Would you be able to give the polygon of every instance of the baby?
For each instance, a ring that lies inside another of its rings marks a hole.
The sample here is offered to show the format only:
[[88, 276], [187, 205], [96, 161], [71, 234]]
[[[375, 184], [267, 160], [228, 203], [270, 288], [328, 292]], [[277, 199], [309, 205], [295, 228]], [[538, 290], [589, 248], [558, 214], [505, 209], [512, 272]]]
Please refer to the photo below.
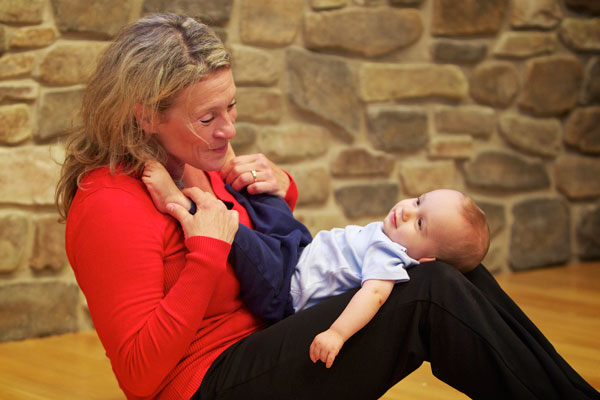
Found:
[[[317, 335], [311, 345], [309, 354], [313, 362], [322, 361], [329, 368], [345, 342], [369, 322], [388, 298], [395, 283], [410, 280], [406, 268], [422, 262], [441, 260], [464, 272], [474, 269], [483, 259], [489, 247], [489, 228], [484, 214], [471, 198], [458, 191], [443, 189], [426, 193], [416, 198], [402, 200], [393, 207], [383, 221], [371, 223], [363, 227], [354, 225], [319, 232], [312, 241], [306, 228], [295, 219], [285, 201], [277, 196], [240, 194], [229, 188], [234, 197], [245, 206], [255, 226], [255, 231], [240, 224], [229, 257], [240, 282], [242, 297], [254, 313], [271, 322], [313, 305], [327, 298], [354, 288], [359, 288], [345, 309], [327, 330]], [[143, 179], [159, 211], [165, 212], [168, 203], [176, 203], [188, 209], [195, 209], [191, 200], [181, 193], [161, 163], [147, 163]], [[278, 308], [272, 304], [277, 301], [287, 304]], [[285, 310], [276, 315], [272, 313], [274, 308]], [[269, 218], [270, 223], [260, 223], [263, 218]]]

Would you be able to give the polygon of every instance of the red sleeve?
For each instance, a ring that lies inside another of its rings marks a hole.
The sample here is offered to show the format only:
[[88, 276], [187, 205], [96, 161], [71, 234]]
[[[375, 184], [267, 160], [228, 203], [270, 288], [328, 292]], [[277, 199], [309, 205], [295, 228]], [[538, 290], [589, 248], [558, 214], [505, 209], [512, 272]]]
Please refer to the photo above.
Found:
[[225, 269], [230, 246], [225, 242], [204, 237], [189, 238], [185, 244], [189, 251], [185, 258], [185, 264], [173, 286], [165, 295], [165, 263], [169, 263], [169, 241], [174, 242], [172, 236], [181, 232], [169, 231], [163, 215], [157, 212], [148, 196], [115, 188], [104, 188], [84, 195], [71, 208], [67, 225], [67, 252], [79, 284], [86, 296], [95, 327], [121, 385], [130, 392], [142, 397], [154, 393], [168, 374], [182, 358], [203, 320], [213, 292]]
[[284, 171], [288, 176], [290, 180], [290, 184], [284, 197], [284, 199], [292, 211], [294, 211], [298, 198], [299, 193], [295, 182], [291, 176], [290, 174], [285, 171]]

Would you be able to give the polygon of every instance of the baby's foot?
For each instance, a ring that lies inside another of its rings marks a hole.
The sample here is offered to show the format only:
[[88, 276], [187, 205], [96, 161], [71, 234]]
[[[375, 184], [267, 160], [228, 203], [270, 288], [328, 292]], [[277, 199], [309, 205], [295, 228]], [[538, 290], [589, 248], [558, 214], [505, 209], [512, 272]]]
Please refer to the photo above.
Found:
[[176, 203], [187, 209], [191, 207], [191, 202], [179, 189], [163, 165], [156, 161], [148, 161], [145, 165], [142, 180], [149, 192], [157, 209], [163, 213], [167, 213], [167, 204], [172, 203]]

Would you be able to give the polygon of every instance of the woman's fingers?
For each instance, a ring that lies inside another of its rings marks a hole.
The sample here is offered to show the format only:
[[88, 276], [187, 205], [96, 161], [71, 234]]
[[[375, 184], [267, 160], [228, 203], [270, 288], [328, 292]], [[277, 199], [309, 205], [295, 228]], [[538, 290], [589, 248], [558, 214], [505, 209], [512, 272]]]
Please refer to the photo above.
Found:
[[195, 187], [183, 189], [184, 194], [192, 199], [196, 205], [197, 211], [193, 216], [181, 206], [173, 207], [170, 203], [167, 210], [171, 215], [179, 220], [186, 238], [193, 236], [203, 236], [215, 238], [230, 243], [232, 243], [239, 226], [239, 215], [237, 211], [227, 209], [223, 202], [217, 199], [211, 194], [205, 192]]
[[285, 172], [278, 167], [262, 154], [251, 154], [253, 155], [238, 156], [228, 161], [220, 171], [221, 178], [239, 192], [245, 186], [250, 194], [266, 193], [278, 195], [284, 197], [290, 184], [289, 178]]

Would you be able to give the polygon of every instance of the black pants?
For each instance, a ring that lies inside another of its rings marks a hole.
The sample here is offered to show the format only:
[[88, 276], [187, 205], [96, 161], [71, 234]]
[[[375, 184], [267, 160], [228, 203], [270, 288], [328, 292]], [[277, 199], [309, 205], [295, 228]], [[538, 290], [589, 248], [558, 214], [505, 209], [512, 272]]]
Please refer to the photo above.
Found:
[[283, 320], [242, 340], [223, 353], [212, 365], [194, 399], [262, 399], [355, 399], [359, 400], [378, 399], [392, 386], [421, 365], [422, 361], [429, 361], [435, 376], [474, 399], [491, 399], [599, 399], [600, 395], [577, 374], [556, 352], [549, 342], [498, 285], [483, 265], [465, 275], [442, 263], [432, 261], [411, 269], [411, 281], [397, 284], [387, 301], [370, 323], [346, 342], [330, 370], [321, 363], [313, 364], [309, 358], [309, 347], [315, 335], [328, 328], [344, 308], [355, 291], [338, 296]]

